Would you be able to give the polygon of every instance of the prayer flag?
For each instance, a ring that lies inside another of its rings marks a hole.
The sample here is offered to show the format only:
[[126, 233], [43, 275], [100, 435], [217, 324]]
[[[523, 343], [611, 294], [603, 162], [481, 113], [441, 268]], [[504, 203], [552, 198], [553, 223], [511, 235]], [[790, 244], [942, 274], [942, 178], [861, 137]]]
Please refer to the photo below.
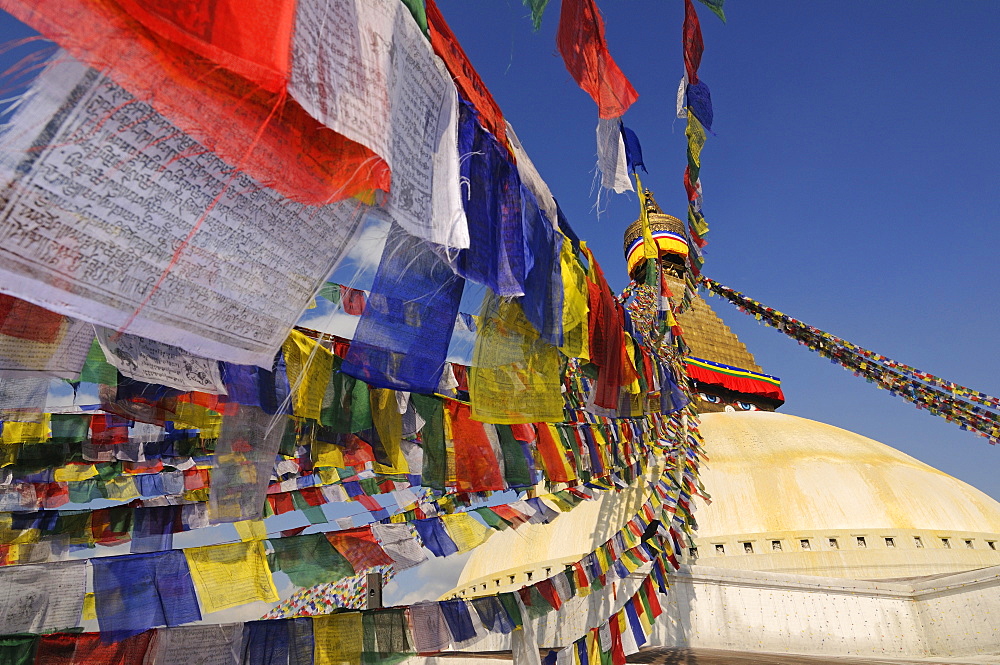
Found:
[[202, 608], [208, 613], [255, 601], [272, 602], [279, 598], [266, 562], [262, 541], [252, 541], [193, 548], [183, 550], [191, 570], [191, 576], [197, 589]]
[[570, 73], [577, 82], [598, 104], [601, 119], [618, 119], [639, 96], [612, 58], [607, 48], [603, 22], [594, 0], [563, 0], [557, 35], [557, 46]]
[[202, 619], [187, 560], [180, 550], [91, 559], [97, 618], [104, 641], [118, 641], [143, 632], [155, 626], [174, 626]]

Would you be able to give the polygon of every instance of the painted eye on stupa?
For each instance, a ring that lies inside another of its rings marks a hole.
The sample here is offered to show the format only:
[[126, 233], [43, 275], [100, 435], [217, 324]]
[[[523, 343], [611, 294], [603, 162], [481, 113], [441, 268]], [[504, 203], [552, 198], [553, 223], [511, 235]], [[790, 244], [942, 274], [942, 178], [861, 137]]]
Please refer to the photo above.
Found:
[[746, 411], [756, 411], [760, 410], [759, 407], [754, 404], [748, 402], [742, 401], [737, 401], [733, 403], [739, 410]]
[[722, 399], [720, 396], [703, 393], [698, 393], [702, 400], [710, 403], [717, 404], [722, 403]]

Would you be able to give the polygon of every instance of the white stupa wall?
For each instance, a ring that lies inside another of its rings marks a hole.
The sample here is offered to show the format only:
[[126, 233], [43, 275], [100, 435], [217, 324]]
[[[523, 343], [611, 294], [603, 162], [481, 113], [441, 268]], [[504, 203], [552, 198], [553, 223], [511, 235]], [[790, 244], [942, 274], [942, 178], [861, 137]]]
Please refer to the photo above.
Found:
[[872, 582], [692, 566], [673, 576], [666, 612], [655, 629], [650, 646], [673, 646], [757, 652], [895, 657], [957, 656], [1000, 654], [1000, 567], [945, 576], [912, 584], [896, 582]]

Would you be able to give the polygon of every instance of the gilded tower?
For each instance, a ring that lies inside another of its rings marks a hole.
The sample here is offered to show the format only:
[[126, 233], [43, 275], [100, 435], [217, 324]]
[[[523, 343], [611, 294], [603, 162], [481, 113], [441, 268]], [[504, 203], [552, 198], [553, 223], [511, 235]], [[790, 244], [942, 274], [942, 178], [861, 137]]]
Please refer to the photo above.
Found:
[[[698, 408], [703, 413], [726, 411], [773, 411], [784, 402], [779, 379], [764, 373], [746, 347], [700, 296], [695, 295], [689, 308], [677, 318], [690, 353], [685, 359], [689, 374], [701, 399]], [[653, 238], [656, 243], [665, 286], [671, 293], [678, 294], [684, 290], [683, 271], [688, 248], [683, 221], [663, 213], [650, 192], [646, 190], [647, 214]], [[643, 251], [642, 222], [638, 219], [625, 230], [624, 249], [630, 278], [641, 284], [645, 281], [646, 264]]]

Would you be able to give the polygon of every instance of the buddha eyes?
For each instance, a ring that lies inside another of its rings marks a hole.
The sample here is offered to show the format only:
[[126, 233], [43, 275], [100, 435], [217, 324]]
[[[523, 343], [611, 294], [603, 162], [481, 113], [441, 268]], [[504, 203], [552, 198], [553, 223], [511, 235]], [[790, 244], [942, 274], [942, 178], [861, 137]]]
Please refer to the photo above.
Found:
[[756, 411], [760, 410], [759, 407], [754, 404], [748, 402], [742, 401], [737, 401], [733, 403], [739, 410], [746, 411]]
[[717, 404], [722, 403], [722, 398], [718, 396], [705, 393], [699, 393], [701, 399], [705, 401], [710, 403]]

